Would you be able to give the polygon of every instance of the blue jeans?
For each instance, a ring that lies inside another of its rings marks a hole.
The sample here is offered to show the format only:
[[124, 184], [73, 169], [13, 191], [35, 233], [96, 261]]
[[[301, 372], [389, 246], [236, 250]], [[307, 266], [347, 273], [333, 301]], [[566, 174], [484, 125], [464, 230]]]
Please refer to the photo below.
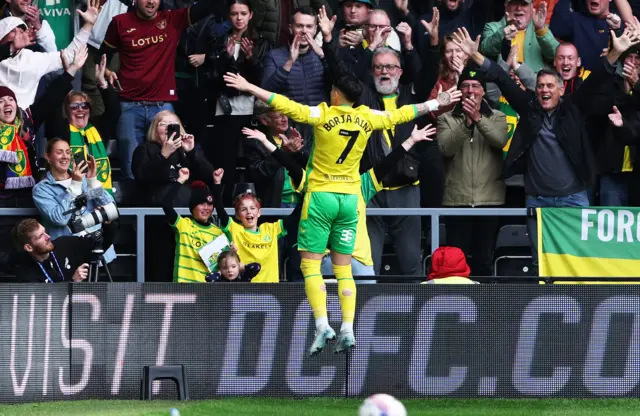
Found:
[[[365, 265], [359, 261], [352, 257], [351, 262], [352, 268], [352, 272], [353, 276], [375, 276], [374, 267]], [[334, 275], [333, 268], [330, 255], [326, 255], [322, 260], [321, 271], [323, 275]]]
[[171, 103], [166, 102], [162, 105], [157, 104], [151, 105], [144, 105], [138, 102], [125, 102], [120, 102], [121, 111], [121, 115], [117, 125], [117, 139], [120, 161], [122, 172], [122, 177], [126, 179], [133, 179], [132, 166], [132, 160], [133, 154], [136, 148], [145, 141], [147, 133], [153, 119], [160, 111], [166, 110], [173, 111], [173, 107]]
[[618, 173], [614, 174], [602, 174], [600, 177], [600, 206], [628, 206], [629, 186], [629, 181], [630, 173]]
[[[526, 208], [563, 207], [585, 207], [590, 205], [587, 192], [586, 190], [563, 197], [549, 197], [526, 195]], [[537, 220], [535, 216], [531, 217], [527, 217], [527, 228], [531, 244], [533, 265], [536, 267], [538, 266], [538, 253], [537, 224]]]

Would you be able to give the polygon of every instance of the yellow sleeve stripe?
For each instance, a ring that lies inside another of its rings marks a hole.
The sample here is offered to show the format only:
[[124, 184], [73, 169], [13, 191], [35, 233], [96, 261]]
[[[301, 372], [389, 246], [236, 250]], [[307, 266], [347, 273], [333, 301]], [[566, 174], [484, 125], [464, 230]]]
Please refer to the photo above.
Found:
[[109, 47], [113, 49], [117, 49], [116, 47], [112, 45], [108, 42], [105, 40], [103, 40], [103, 43], [107, 45]]
[[417, 119], [418, 115], [418, 109], [416, 105], [414, 103], [412, 106], [414, 110], [414, 115]]
[[375, 174], [375, 172], [373, 168], [369, 170], [369, 174], [373, 184], [376, 191], [379, 192], [383, 189], [383, 185], [382, 184], [378, 179]]
[[267, 104], [269, 104], [270, 105], [273, 101], [276, 95], [275, 93], [272, 93], [267, 102]]

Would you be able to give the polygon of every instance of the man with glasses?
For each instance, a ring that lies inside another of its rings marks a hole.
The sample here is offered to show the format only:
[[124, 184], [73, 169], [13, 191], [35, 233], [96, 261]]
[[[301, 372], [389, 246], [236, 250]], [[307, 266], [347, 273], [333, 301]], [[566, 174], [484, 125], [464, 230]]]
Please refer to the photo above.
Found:
[[[437, 139], [439, 147], [445, 159], [445, 183], [443, 206], [456, 208], [483, 207], [501, 207], [505, 204], [506, 187], [502, 173], [503, 166], [502, 149], [508, 142], [506, 116], [502, 113], [492, 109], [484, 98], [486, 89], [484, 74], [478, 68], [466, 67], [460, 77], [458, 86], [462, 93], [462, 100], [452, 111], [441, 115], [438, 119]], [[449, 217], [447, 223], [447, 244], [459, 248], [466, 254], [471, 256], [469, 261], [472, 276], [491, 276], [493, 255], [495, 240], [499, 225], [499, 217]]]
[[[359, 65], [352, 68], [360, 80], [364, 80], [364, 91], [355, 105], [365, 105], [372, 109], [391, 111], [404, 105], [418, 102], [412, 91], [412, 81], [420, 82], [420, 59], [413, 46], [410, 26], [400, 23], [405, 30], [402, 37], [403, 50], [402, 54], [407, 74], [403, 71], [400, 54], [394, 49], [375, 44], [370, 67]], [[406, 275], [415, 275], [421, 273], [421, 220], [418, 216], [378, 217], [368, 216], [367, 224], [375, 273], [380, 274], [383, 248], [386, 232], [391, 236], [400, 265], [400, 271]], [[370, 201], [367, 207], [384, 208], [420, 208], [420, 192], [417, 179], [417, 156], [424, 151], [425, 141], [412, 148], [404, 160], [413, 163], [415, 175], [410, 174], [402, 167], [407, 166], [403, 161], [384, 178], [377, 178], [387, 186]], [[416, 124], [412, 121], [387, 130], [373, 132], [361, 160], [360, 171], [364, 172], [379, 163], [394, 149], [410, 136]], [[319, 17], [319, 25], [323, 35], [325, 53], [332, 72], [336, 73], [340, 72], [339, 65], [333, 57], [332, 39], [333, 23], [321, 9]], [[380, 15], [377, 11], [371, 11], [371, 16]]]

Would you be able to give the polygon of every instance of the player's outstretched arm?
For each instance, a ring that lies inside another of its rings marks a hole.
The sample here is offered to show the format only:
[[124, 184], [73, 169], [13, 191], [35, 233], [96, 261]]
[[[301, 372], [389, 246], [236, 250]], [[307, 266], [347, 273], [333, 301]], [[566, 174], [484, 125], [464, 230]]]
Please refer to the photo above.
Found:
[[416, 118], [421, 116], [429, 112], [434, 111], [439, 108], [460, 101], [462, 93], [455, 86], [446, 91], [442, 92], [442, 86], [439, 86], [439, 90], [436, 99], [426, 101], [422, 103], [416, 104], [417, 114]]
[[225, 80], [227, 86], [238, 90], [242, 92], [246, 92], [253, 95], [260, 100], [266, 102], [269, 100], [273, 93], [263, 89], [247, 81], [245, 78], [238, 74], [228, 72], [223, 76], [224, 82]]
[[227, 86], [241, 91], [250, 93], [260, 100], [264, 101], [275, 110], [280, 112], [294, 120], [303, 123], [313, 125], [317, 125], [322, 123], [324, 119], [324, 111], [326, 107], [322, 105], [314, 107], [303, 105], [289, 99], [282, 95], [270, 92], [250, 83], [239, 74], [228, 73], [223, 76]]
[[397, 109], [383, 112], [372, 110], [372, 115], [370, 119], [372, 126], [374, 130], [385, 130], [391, 128], [395, 125], [409, 122], [429, 112], [434, 111], [443, 106], [458, 102], [461, 97], [461, 93], [455, 86], [444, 92], [440, 86], [437, 98], [417, 104], [405, 105]]

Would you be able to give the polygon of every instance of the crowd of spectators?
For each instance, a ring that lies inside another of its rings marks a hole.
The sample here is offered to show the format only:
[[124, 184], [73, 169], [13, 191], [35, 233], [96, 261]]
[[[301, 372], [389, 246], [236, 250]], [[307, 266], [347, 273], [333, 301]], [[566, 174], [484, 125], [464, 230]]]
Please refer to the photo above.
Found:
[[[118, 201], [119, 206], [162, 207], [166, 215], [149, 220], [147, 281], [206, 281], [247, 280], [271, 282], [302, 279], [296, 243], [299, 209], [283, 220], [261, 217], [261, 208], [299, 208], [308, 160], [313, 156], [314, 140], [310, 126], [294, 122], [261, 101], [225, 85], [223, 74], [236, 73], [264, 88], [311, 107], [329, 100], [330, 85], [340, 72], [349, 71], [360, 79], [364, 89], [356, 104], [382, 111], [437, 98], [442, 91], [459, 88], [462, 99], [393, 129], [372, 133], [362, 160], [363, 208], [630, 206], [640, 204], [640, 176], [634, 167], [638, 134], [640, 51], [636, 48], [639, 26], [634, 16], [636, 4], [627, 0], [439, 0], [163, 0], [89, 0], [70, 13], [43, 13], [44, 1], [6, 0], [0, 19], [0, 207], [36, 207], [42, 221], [17, 224], [12, 233], [19, 250], [42, 264], [58, 238], [83, 237], [101, 229], [105, 238], [117, 231], [109, 221], [80, 231], [69, 228], [74, 198], [89, 191], [92, 195], [83, 212]], [[393, 247], [401, 275], [421, 275], [428, 226], [416, 216], [368, 217], [358, 228], [358, 238], [367, 242], [364, 255], [354, 257], [356, 275], [380, 274], [386, 247]], [[451, 217], [446, 220], [448, 244], [468, 254], [471, 277], [493, 274], [494, 244], [501, 223], [498, 217]], [[199, 249], [223, 234], [232, 244], [215, 276], [201, 261]], [[86, 279], [84, 256], [81, 273], [60, 269], [49, 259], [41, 280]], [[536, 218], [526, 220], [536, 267]], [[111, 262], [117, 256], [107, 237], [104, 261]], [[174, 208], [189, 206], [193, 217], [183, 219]], [[222, 207], [235, 207], [235, 219], [228, 216]], [[32, 264], [25, 268], [32, 275], [38, 271]]]

